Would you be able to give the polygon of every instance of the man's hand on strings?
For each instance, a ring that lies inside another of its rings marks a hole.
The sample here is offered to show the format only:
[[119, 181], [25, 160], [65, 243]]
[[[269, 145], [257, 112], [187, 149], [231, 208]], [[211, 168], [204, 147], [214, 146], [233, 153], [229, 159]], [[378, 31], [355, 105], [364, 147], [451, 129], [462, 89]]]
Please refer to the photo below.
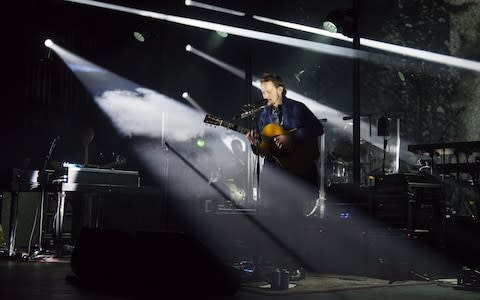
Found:
[[258, 144], [258, 140], [259, 136], [258, 135], [255, 131], [252, 130], [250, 131], [246, 134], [246, 137], [251, 144], [256, 145]]
[[275, 137], [274, 138], [275, 145], [279, 148], [277, 149], [284, 149], [289, 150], [291, 147], [291, 139], [290, 135], [279, 135]]

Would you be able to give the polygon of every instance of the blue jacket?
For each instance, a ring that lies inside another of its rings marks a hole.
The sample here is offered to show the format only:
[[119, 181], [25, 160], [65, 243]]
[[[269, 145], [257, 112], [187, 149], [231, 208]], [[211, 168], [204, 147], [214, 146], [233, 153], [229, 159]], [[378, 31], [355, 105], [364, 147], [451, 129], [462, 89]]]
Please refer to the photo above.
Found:
[[[304, 141], [307, 141], [320, 136], [325, 132], [321, 123], [313, 113], [302, 103], [285, 97], [281, 106], [282, 116], [282, 126], [286, 131], [295, 128], [298, 129], [292, 133], [292, 143], [300, 143]], [[267, 124], [273, 123], [272, 116], [272, 106], [268, 106], [260, 113], [258, 124], [258, 129], [261, 133], [263, 129]]]

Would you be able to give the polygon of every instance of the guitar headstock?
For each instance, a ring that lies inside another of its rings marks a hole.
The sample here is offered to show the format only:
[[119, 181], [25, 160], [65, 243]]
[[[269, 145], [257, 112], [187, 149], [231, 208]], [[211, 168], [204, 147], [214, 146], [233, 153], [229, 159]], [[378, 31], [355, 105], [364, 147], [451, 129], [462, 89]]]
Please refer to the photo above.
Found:
[[205, 117], [204, 122], [211, 125], [215, 126], [219, 126], [240, 132], [244, 131], [243, 130], [243, 129], [234, 124], [224, 120], [218, 117], [208, 114]]
[[204, 119], [204, 123], [216, 126], [220, 126], [223, 121], [222, 119], [212, 115], [208, 114], [207, 114]]

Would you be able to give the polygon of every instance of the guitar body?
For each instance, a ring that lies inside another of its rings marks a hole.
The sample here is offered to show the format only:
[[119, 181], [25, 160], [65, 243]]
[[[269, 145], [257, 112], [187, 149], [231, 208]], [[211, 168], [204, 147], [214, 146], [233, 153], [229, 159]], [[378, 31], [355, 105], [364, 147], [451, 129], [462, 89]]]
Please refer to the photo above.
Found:
[[278, 166], [285, 169], [294, 174], [301, 175], [309, 171], [314, 160], [318, 159], [319, 153], [318, 145], [316, 139], [306, 142], [295, 144], [288, 150], [278, 148], [274, 142], [274, 137], [281, 135], [288, 135], [295, 131], [295, 129], [291, 130], [286, 130], [280, 125], [271, 123], [266, 125], [262, 131], [261, 136], [261, 140], [257, 147], [260, 154], [273, 159]]

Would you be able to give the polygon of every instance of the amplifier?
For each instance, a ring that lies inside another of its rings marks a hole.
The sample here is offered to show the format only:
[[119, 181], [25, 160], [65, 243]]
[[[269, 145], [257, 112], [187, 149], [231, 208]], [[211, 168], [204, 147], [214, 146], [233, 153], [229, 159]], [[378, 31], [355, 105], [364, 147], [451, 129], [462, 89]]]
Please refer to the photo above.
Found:
[[372, 199], [372, 212], [374, 217], [381, 222], [391, 225], [408, 228], [412, 231], [419, 230], [425, 230], [429, 231], [433, 230], [437, 227], [441, 216], [442, 186], [441, 182], [437, 179], [428, 175], [406, 173], [408, 174], [393, 174], [376, 176]]

